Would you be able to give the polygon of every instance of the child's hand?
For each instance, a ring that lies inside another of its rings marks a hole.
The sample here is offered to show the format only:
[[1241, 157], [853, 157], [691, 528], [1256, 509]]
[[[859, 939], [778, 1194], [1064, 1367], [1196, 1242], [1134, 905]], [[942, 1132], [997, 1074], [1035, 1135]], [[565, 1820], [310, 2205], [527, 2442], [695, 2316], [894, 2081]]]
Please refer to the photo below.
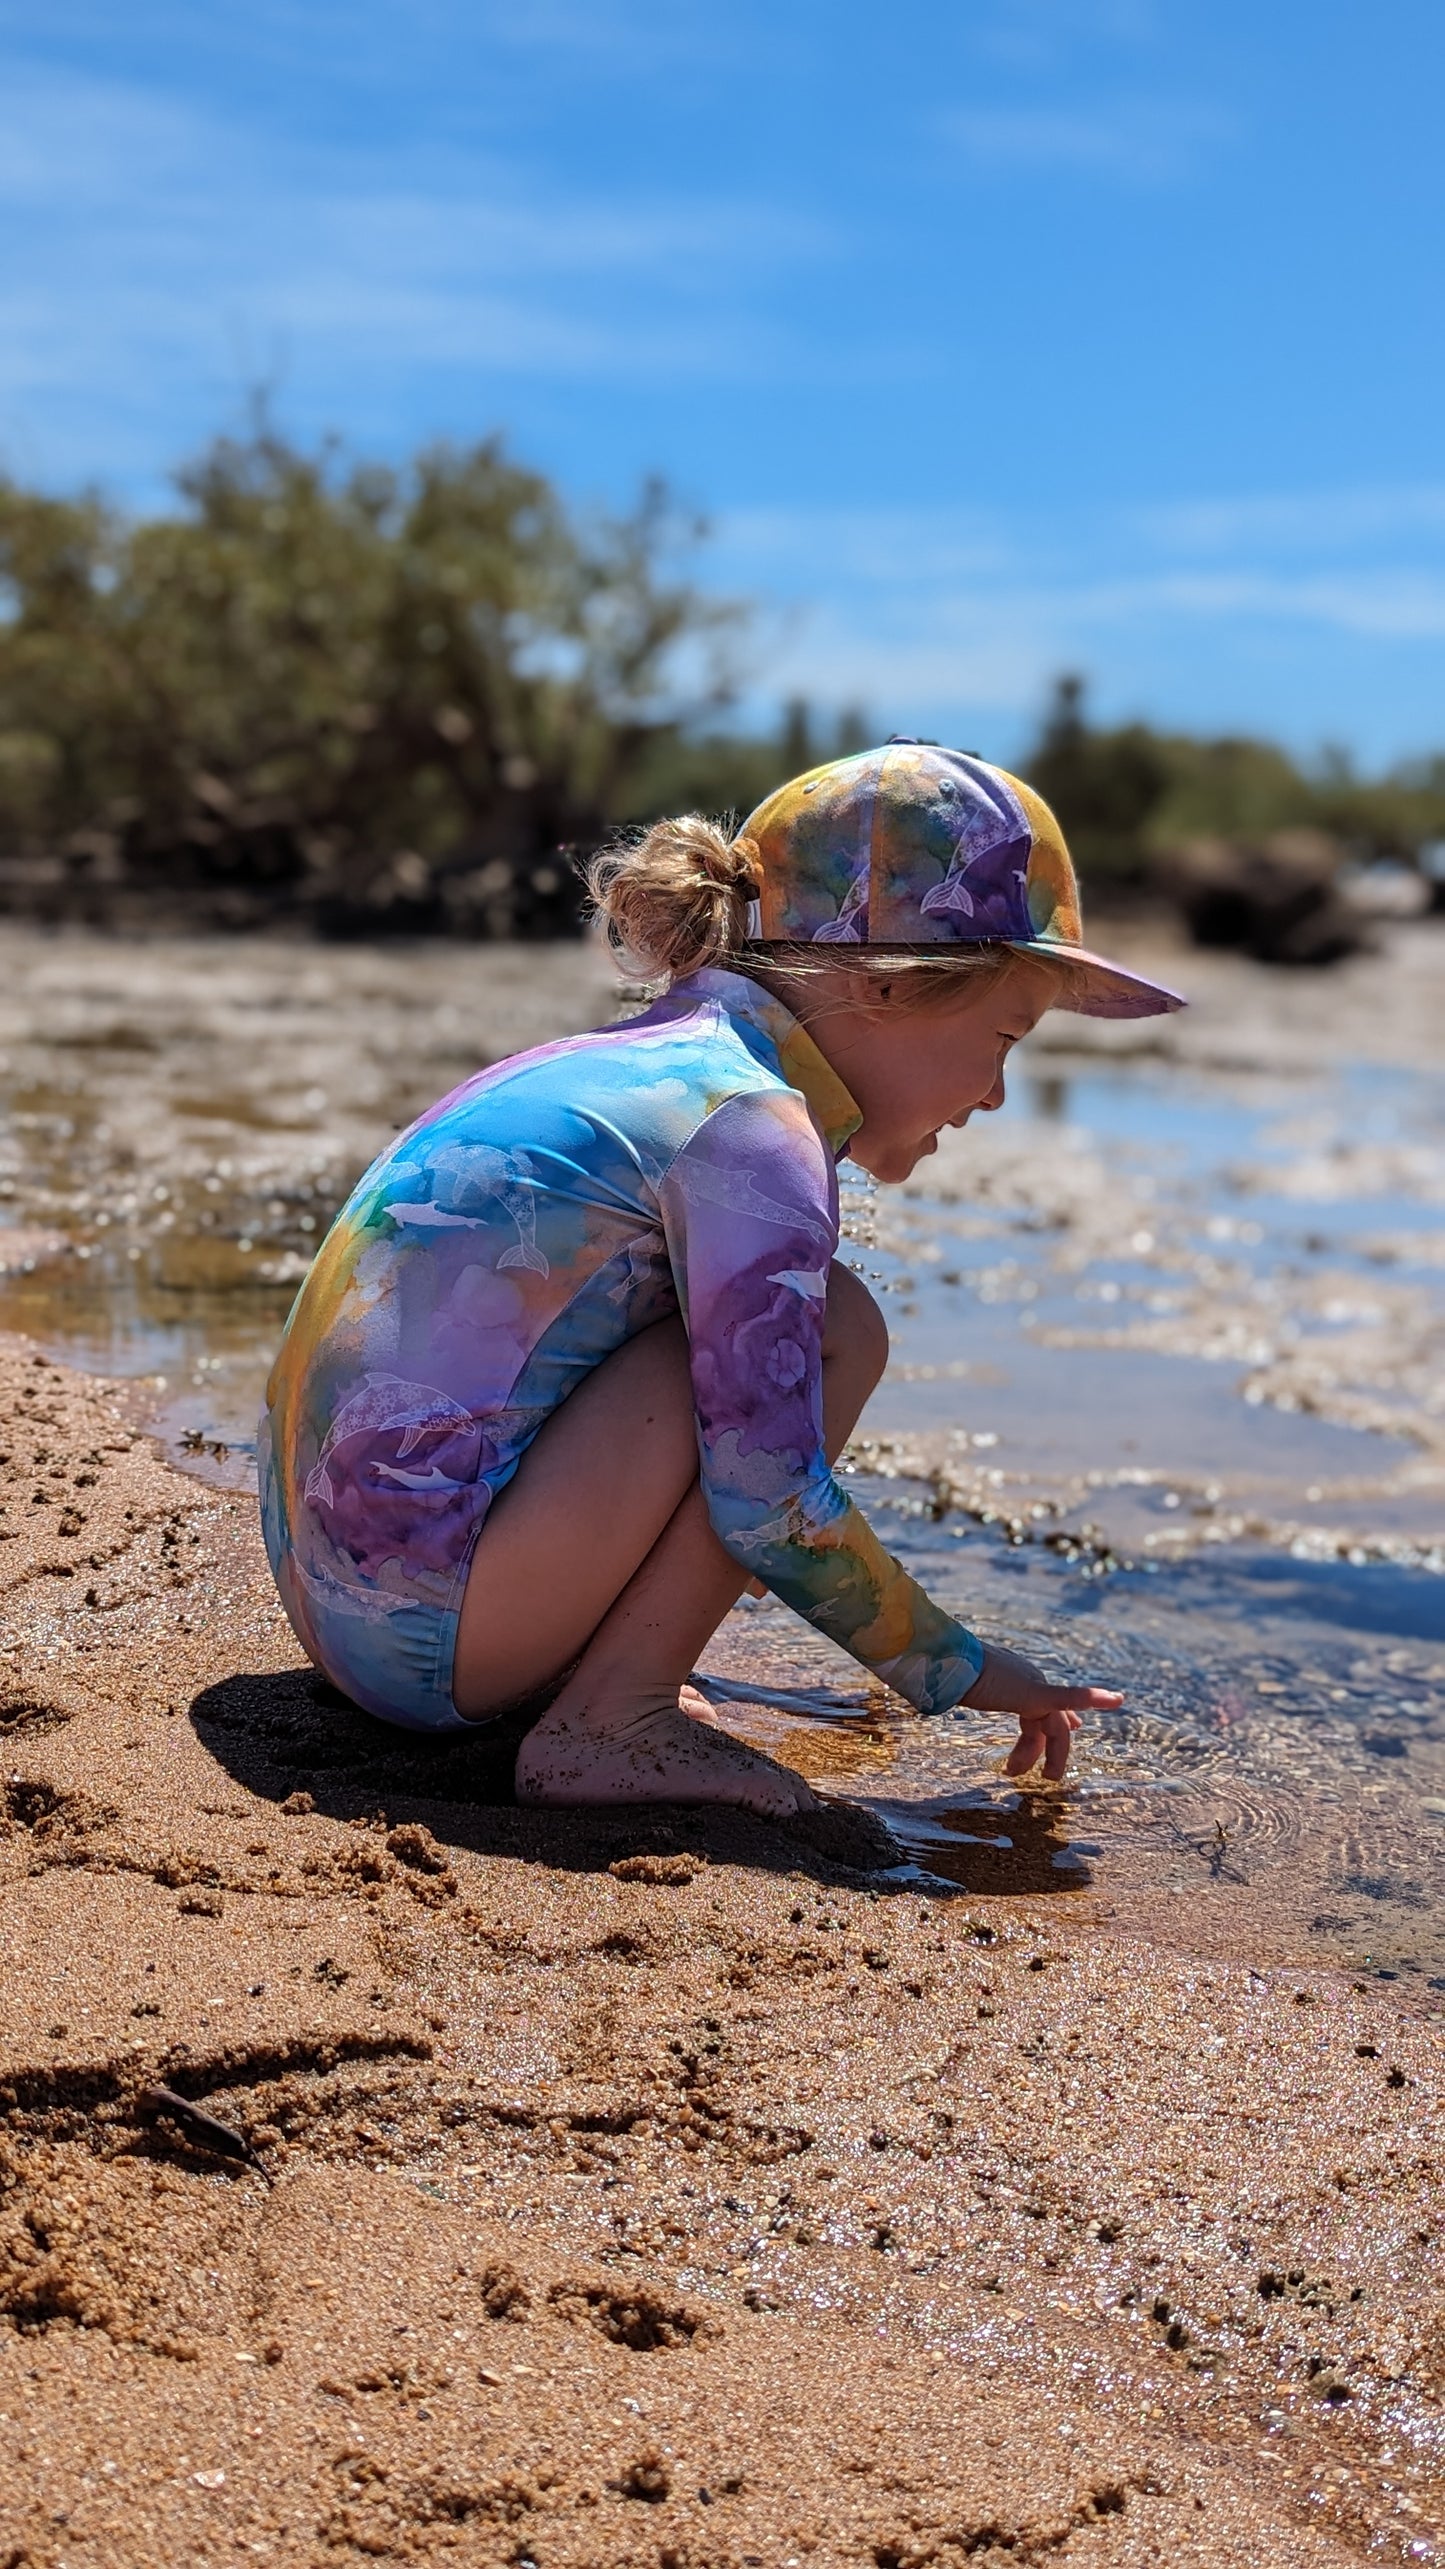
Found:
[[1124, 1700], [1119, 1691], [1086, 1685], [1054, 1686], [1027, 1658], [1006, 1649], [986, 1649], [980, 1676], [962, 1700], [968, 1706], [1017, 1716], [1021, 1737], [1005, 1759], [1004, 1772], [1016, 1776], [1030, 1773], [1042, 1758], [1047, 1779], [1057, 1781], [1065, 1774], [1074, 1732], [1079, 1728], [1082, 1711], [1114, 1708]]

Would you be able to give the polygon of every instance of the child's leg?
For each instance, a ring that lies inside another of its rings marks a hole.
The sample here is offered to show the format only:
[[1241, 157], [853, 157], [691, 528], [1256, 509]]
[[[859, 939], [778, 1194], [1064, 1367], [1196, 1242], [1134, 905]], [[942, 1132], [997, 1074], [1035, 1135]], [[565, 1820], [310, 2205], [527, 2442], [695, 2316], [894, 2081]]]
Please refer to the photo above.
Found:
[[[523, 1798], [552, 1802], [683, 1799], [724, 1800], [783, 1815], [812, 1801], [801, 1779], [682, 1709], [680, 1690], [697, 1657], [745, 1585], [745, 1575], [713, 1535], [698, 1484], [693, 1402], [682, 1325], [670, 1321], [643, 1333], [596, 1369], [545, 1425], [489, 1517], [477, 1553], [460, 1620], [453, 1694], [460, 1710], [478, 1717], [578, 1663], [554, 1703], [523, 1743], [516, 1776]], [[877, 1305], [848, 1270], [835, 1266], [830, 1276], [823, 1358], [825, 1434], [830, 1456], [839, 1452], [882, 1371], [888, 1340]]]

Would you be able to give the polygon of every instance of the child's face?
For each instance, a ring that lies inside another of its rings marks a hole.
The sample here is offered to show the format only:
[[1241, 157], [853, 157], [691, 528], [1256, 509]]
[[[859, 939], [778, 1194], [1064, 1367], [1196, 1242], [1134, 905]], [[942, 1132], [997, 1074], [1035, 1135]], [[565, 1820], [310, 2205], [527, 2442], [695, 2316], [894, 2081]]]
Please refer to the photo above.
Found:
[[849, 1156], [882, 1182], [900, 1182], [935, 1148], [942, 1127], [964, 1124], [974, 1111], [993, 1111], [1005, 1103], [1004, 1069], [1011, 1047], [1038, 1022], [1053, 995], [1048, 968], [1021, 957], [997, 978], [970, 992], [965, 983], [956, 1001], [923, 1009], [890, 1011], [882, 984], [876, 1008], [807, 1011], [811, 1032], [863, 1110], [863, 1124], [848, 1146]]

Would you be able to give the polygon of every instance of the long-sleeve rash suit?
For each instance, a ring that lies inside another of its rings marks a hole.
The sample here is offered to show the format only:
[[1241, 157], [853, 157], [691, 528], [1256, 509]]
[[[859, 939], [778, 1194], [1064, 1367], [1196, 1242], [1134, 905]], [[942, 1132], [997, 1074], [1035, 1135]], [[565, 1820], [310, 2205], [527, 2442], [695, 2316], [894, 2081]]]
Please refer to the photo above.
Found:
[[417, 1719], [388, 1698], [387, 1618], [422, 1605], [453, 1619], [439, 1679], [449, 1693], [454, 1620], [485, 1513], [544, 1421], [589, 1370], [640, 1329], [680, 1309], [688, 1332], [702, 1484], [711, 1523], [738, 1564], [926, 1712], [953, 1707], [978, 1676], [982, 1647], [901, 1569], [832, 1475], [822, 1444], [822, 1338], [828, 1270], [838, 1244], [837, 1156], [860, 1120], [857, 1107], [810, 1037], [782, 1005], [741, 974], [707, 970], [679, 983], [642, 1017], [512, 1058], [468, 1081], [404, 1132], [363, 1177], [326, 1238], [293, 1310], [268, 1390], [261, 1445], [263, 1520], [281, 1594], [301, 1641], [324, 1668], [337, 1610], [351, 1635], [337, 1680], [379, 1713]]

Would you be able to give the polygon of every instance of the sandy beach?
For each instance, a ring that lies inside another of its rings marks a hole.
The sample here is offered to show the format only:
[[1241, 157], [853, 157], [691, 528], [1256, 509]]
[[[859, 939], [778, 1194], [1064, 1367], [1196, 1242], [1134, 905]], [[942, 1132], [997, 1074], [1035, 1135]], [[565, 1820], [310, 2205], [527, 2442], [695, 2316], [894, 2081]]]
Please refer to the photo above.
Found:
[[[234, 8], [29, 0], [0, 27], [0, 198], [17, 251], [0, 306], [0, 2569], [1445, 2569], [1445, 342], [1438, 325], [1445, 9], [982, 0], [971, 6], [278, 0]], [[729, 1790], [782, 1810], [519, 1799]]]
[[553, 1818], [508, 1806], [505, 1742], [415, 1749], [341, 1706], [301, 1663], [271, 1594], [248, 1500], [171, 1470], [137, 1426], [134, 1401], [11, 1340], [0, 1355], [4, 1452], [4, 1992], [0, 2031], [0, 2556], [14, 2569], [186, 2561], [416, 2559], [594, 2569], [946, 2569], [957, 2563], [1330, 2563], [1442, 2557], [1439, 2035], [1396, 1995], [1267, 1952], [1229, 1963], [1108, 1926], [1075, 1903], [908, 1887], [871, 1821], [841, 1811], [813, 1834], [679, 1811]]
[[[7, 930], [0, 988], [0, 1729], [5, 1733], [0, 1905], [0, 2562], [8, 2569], [438, 2557], [515, 2569], [954, 2569], [954, 2564], [1445, 2560], [1439, 2130], [1445, 1658], [1440, 1579], [1440, 938], [1425, 930], [1322, 981], [1191, 956], [1189, 1015], [1139, 1030], [1049, 1018], [1022, 1057], [1011, 1113], [949, 1144], [909, 1191], [851, 1204], [849, 1254], [885, 1297], [896, 1360], [848, 1467], [912, 1564], [991, 1635], [1125, 1686], [1127, 1706], [1084, 1740], [1069, 1795], [1003, 1791], [990, 1726], [919, 1724], [773, 1605], [740, 1608], [709, 1653], [727, 1720], [803, 1766], [834, 1799], [806, 1830], [687, 1812], [550, 1816], [515, 1808], [506, 1730], [428, 1749], [356, 1715], [306, 1669], [274, 1598], [254, 1522], [246, 1423], [288, 1298], [338, 1199], [389, 1130], [481, 1060], [607, 1014], [606, 976], [588, 948], [324, 952], [262, 939], [120, 942]], [[803, 1690], [827, 1717], [801, 1720], [765, 1697]]]

